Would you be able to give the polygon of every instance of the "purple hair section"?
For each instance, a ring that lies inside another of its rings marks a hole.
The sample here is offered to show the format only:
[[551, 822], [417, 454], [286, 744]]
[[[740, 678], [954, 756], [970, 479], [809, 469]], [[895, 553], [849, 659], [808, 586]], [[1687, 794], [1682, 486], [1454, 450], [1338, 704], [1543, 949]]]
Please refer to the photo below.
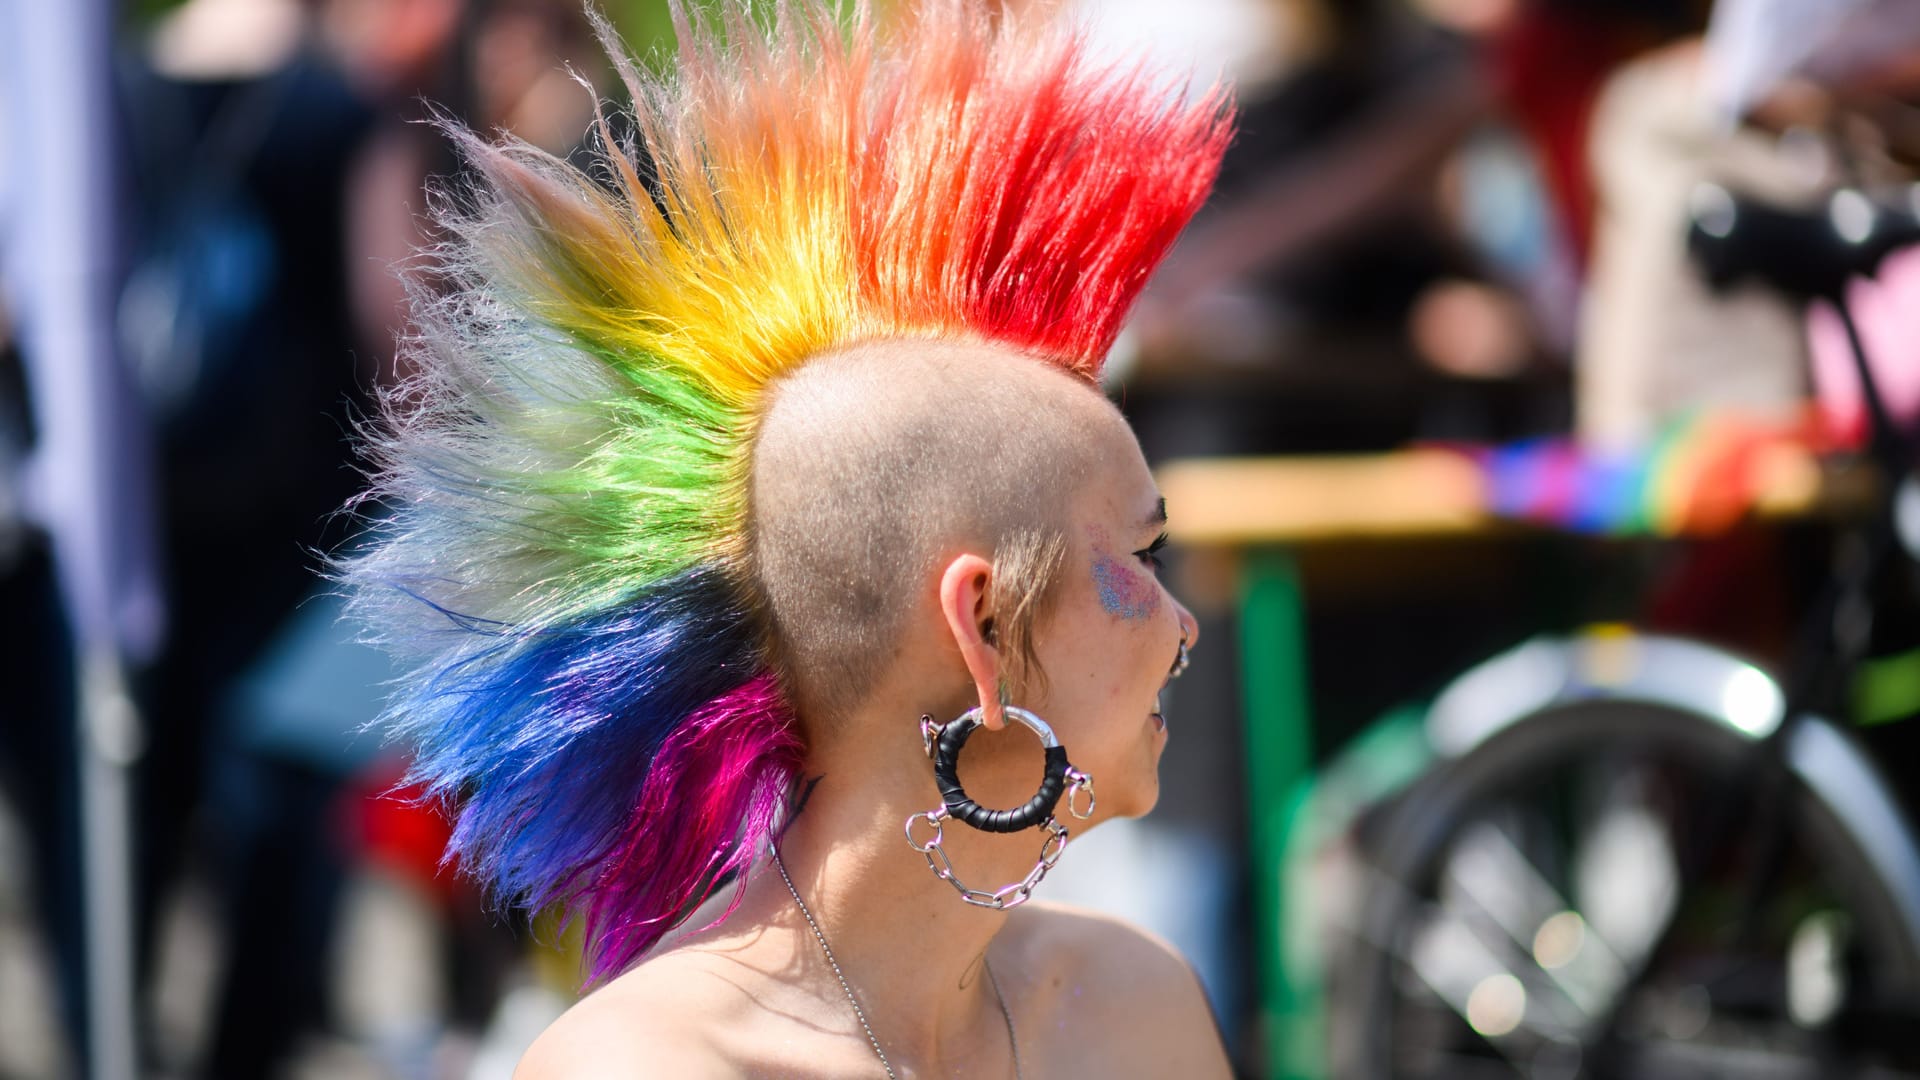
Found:
[[[393, 733], [415, 749], [409, 780], [453, 809], [454, 826], [446, 857], [480, 881], [496, 901], [537, 910], [559, 903], [588, 912], [589, 940], [613, 945], [614, 953], [588, 957], [596, 977], [619, 969], [686, 913], [688, 901], [710, 888], [718, 849], [738, 839], [738, 808], [761, 806], [758, 782], [774, 778], [759, 755], [797, 761], [785, 709], [761, 666], [747, 620], [719, 570], [701, 567], [661, 581], [607, 612], [558, 627], [524, 631], [445, 613], [473, 642], [407, 678], [387, 713]], [[650, 937], [631, 928], [658, 927]]]
[[[650, 949], [686, 913], [705, 900], [728, 878], [744, 883], [744, 872], [772, 836], [801, 765], [802, 745], [788, 709], [771, 675], [762, 675], [698, 708], [661, 746], [617, 849], [604, 862], [587, 908], [588, 952], [594, 957], [590, 981], [598, 982], [619, 972]], [[723, 921], [739, 904], [738, 888], [726, 910], [708, 925]]]

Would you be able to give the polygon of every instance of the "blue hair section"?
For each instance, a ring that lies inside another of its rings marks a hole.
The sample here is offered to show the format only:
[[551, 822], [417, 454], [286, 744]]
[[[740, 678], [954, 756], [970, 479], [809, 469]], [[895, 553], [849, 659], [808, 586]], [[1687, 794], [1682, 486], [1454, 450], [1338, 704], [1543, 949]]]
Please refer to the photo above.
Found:
[[572, 899], [595, 881], [636, 809], [659, 746], [700, 706], [749, 680], [760, 665], [750, 622], [721, 570], [703, 565], [651, 584], [630, 600], [566, 624], [525, 631], [442, 612], [469, 639], [465, 647], [448, 650], [404, 679], [386, 714], [389, 730], [416, 751], [408, 782], [423, 784], [427, 797], [451, 807], [455, 821], [446, 856], [484, 884], [493, 900], [536, 910]]

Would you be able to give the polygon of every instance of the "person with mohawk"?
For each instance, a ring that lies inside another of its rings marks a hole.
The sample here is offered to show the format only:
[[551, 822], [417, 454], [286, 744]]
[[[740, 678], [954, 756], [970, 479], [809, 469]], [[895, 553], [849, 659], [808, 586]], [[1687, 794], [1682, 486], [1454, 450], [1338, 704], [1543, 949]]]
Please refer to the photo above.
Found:
[[453, 131], [479, 179], [436, 211], [449, 236], [416, 303], [412, 379], [389, 394], [370, 436], [380, 517], [369, 542], [337, 567], [357, 612], [406, 664], [387, 719], [415, 751], [414, 776], [455, 815], [449, 855], [506, 904], [562, 909], [584, 925], [593, 991], [553, 1025], [520, 1063], [524, 1080], [608, 1076], [1228, 1076], [1228, 1064], [1198, 981], [1170, 947], [1121, 922], [1029, 899], [1077, 829], [1152, 808], [1168, 725], [1157, 698], [1200, 637], [1197, 623], [1156, 578], [1167, 513], [1129, 427], [1098, 389], [1097, 374], [1132, 301], [1212, 185], [1231, 112], [1218, 89], [1194, 101], [1145, 70], [1095, 63], [1074, 29], [1051, 15], [992, 11], [986, 0], [928, 0], [884, 21], [859, 4], [844, 21], [822, 0], [790, 0], [766, 24], [733, 7], [717, 18], [678, 11], [678, 77], [643, 76], [602, 28], [634, 104], [630, 143], [601, 121], [590, 167]]

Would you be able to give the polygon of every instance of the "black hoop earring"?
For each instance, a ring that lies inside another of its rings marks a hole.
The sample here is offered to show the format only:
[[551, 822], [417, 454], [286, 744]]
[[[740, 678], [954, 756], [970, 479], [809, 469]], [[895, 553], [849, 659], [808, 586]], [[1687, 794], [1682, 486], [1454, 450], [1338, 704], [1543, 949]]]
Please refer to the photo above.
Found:
[[934, 775], [950, 817], [976, 829], [994, 833], [1012, 833], [1035, 827], [1051, 816], [1066, 788], [1069, 764], [1065, 750], [1047, 724], [1025, 709], [1002, 705], [1003, 715], [1030, 728], [1041, 738], [1045, 756], [1045, 773], [1038, 792], [1023, 806], [1005, 810], [989, 810], [969, 797], [957, 775], [959, 754], [968, 740], [985, 723], [981, 709], [975, 708], [942, 729], [933, 746]]
[[[976, 729], [984, 725], [984, 713], [978, 706], [945, 725], [937, 725], [929, 715], [920, 717], [924, 749], [933, 760], [935, 777], [944, 802], [938, 808], [911, 816], [905, 824], [908, 843], [925, 856], [930, 869], [953, 886], [968, 904], [1004, 910], [1022, 904], [1061, 856], [1069, 832], [1053, 815], [1062, 797], [1067, 795], [1069, 811], [1078, 819], [1091, 819], [1096, 805], [1092, 779], [1072, 766], [1064, 749], [1048, 724], [1029, 710], [1003, 704], [1003, 714], [1038, 734], [1045, 750], [1046, 770], [1039, 791], [1024, 805], [1010, 810], [985, 809], [967, 795], [957, 775], [959, 753]], [[943, 823], [952, 817], [976, 829], [993, 833], [1010, 833], [1040, 826], [1048, 834], [1035, 867], [1024, 879], [992, 892], [967, 887], [957, 876], [943, 846]], [[915, 824], [921, 822], [932, 828], [932, 836], [923, 842], [915, 837]], [[1076, 801], [1081, 793], [1086, 797], [1084, 811]]]

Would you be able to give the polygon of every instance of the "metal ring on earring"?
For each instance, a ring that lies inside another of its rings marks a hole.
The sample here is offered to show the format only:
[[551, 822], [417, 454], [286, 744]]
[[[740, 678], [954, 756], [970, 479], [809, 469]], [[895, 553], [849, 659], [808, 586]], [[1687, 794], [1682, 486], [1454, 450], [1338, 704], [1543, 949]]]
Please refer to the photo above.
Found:
[[[1076, 769], [1069, 768], [1067, 774], [1069, 787], [1066, 797], [1069, 812], [1076, 818], [1088, 821], [1093, 815], [1097, 805], [1092, 778]], [[1082, 793], [1087, 797], [1084, 813], [1076, 803], [1076, 796]]]
[[1004, 715], [1025, 725], [1039, 736], [1045, 750], [1045, 773], [1038, 792], [1024, 805], [1013, 809], [995, 810], [984, 808], [968, 796], [957, 776], [957, 763], [961, 749], [976, 729], [984, 724], [984, 713], [978, 706], [941, 728], [935, 743], [934, 772], [946, 809], [951, 817], [983, 832], [1012, 833], [1038, 826], [1050, 819], [1066, 788], [1070, 766], [1064, 748], [1046, 722], [1027, 710], [1012, 706], [1003, 706]]
[[[905, 832], [908, 843], [915, 850], [924, 854], [930, 853], [933, 849], [942, 845], [943, 839], [942, 821], [948, 816], [946, 809], [943, 805], [935, 810], [917, 814], [908, 818], [905, 824]], [[923, 844], [913, 836], [915, 823], [925, 821], [933, 830], [931, 838]]]

